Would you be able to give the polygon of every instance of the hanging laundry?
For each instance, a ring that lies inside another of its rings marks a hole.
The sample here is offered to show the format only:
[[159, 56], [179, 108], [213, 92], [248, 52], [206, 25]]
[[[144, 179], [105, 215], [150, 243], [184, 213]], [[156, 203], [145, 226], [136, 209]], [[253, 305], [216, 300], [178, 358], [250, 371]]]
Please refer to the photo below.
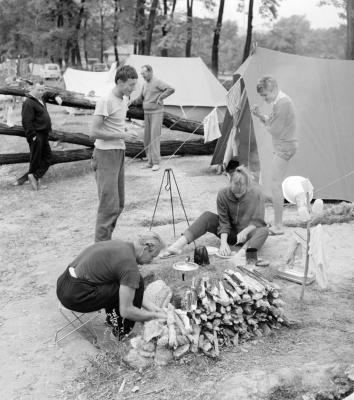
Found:
[[203, 119], [204, 137], [204, 143], [206, 143], [212, 141], [221, 137], [221, 133], [220, 131], [217, 113], [217, 108], [215, 108]]
[[241, 82], [239, 78], [234, 85], [232, 87], [227, 94], [226, 99], [226, 103], [228, 110], [233, 117], [236, 118], [240, 108], [241, 94]]
[[226, 147], [223, 162], [223, 164], [227, 165], [230, 160], [234, 157], [238, 156], [238, 150], [237, 135], [237, 131], [236, 126], [233, 126], [233, 127], [230, 132], [230, 133]]

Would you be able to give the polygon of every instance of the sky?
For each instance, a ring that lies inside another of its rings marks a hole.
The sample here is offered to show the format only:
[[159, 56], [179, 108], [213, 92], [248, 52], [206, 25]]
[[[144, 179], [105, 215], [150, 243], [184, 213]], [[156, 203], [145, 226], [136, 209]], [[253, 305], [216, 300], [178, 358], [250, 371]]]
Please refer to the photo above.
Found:
[[[326, 6], [318, 7], [319, 0], [282, 0], [278, 10], [279, 18], [284, 17], [288, 17], [292, 15], [305, 15], [310, 22], [312, 29], [335, 27], [340, 24], [340, 19], [338, 16], [338, 9], [332, 6]], [[245, 0], [246, 5], [246, 9], [244, 13], [237, 12], [237, 0], [225, 0], [224, 20], [236, 20], [238, 23], [240, 31], [245, 30], [247, 25], [247, 16], [248, 0]], [[202, 17], [217, 17], [217, 6], [214, 12], [209, 12], [203, 9], [199, 1], [194, 1], [194, 15]], [[269, 29], [270, 27], [254, 12], [253, 26], [255, 30]], [[260, 0], [255, 0], [254, 10], [256, 11], [259, 6]]]

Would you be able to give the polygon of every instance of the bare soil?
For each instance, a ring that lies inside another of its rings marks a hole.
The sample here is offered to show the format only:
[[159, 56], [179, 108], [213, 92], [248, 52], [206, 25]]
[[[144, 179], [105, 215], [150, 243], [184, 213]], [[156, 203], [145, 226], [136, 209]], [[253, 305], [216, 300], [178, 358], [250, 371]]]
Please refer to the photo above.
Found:
[[[354, 354], [354, 275], [353, 222], [324, 226], [327, 237], [327, 252], [330, 262], [330, 288], [322, 292], [314, 284], [306, 288], [304, 304], [299, 303], [301, 287], [293, 283], [275, 280], [281, 287], [288, 317], [299, 321], [295, 329], [282, 328], [271, 335], [222, 352], [219, 360], [211, 360], [203, 356], [192, 356], [163, 368], [151, 368], [143, 372], [128, 370], [121, 361], [126, 344], [114, 341], [104, 323], [104, 315], [94, 322], [99, 337], [98, 346], [93, 345], [85, 334], [74, 333], [58, 345], [54, 344], [55, 332], [65, 323], [59, 312], [55, 290], [57, 279], [72, 259], [84, 248], [92, 243], [97, 205], [96, 185], [88, 161], [52, 166], [44, 179], [49, 188], [38, 192], [31, 191], [29, 185], [14, 188], [10, 183], [26, 169], [26, 165], [0, 167], [0, 298], [2, 311], [0, 317], [0, 394], [2, 399], [145, 399], [262, 399], [274, 386], [284, 398], [300, 399], [306, 389], [326, 386], [329, 382], [329, 372], [338, 366], [353, 362]], [[149, 226], [165, 168], [173, 169], [188, 217], [192, 220], [205, 210], [215, 211], [216, 192], [227, 184], [225, 176], [217, 176], [209, 166], [210, 157], [178, 157], [169, 159], [165, 157], [160, 172], [142, 169], [142, 161], [128, 159], [126, 165], [126, 206], [114, 233], [114, 238], [132, 239]], [[163, 279], [178, 293], [183, 292], [184, 284], [171, 268], [172, 263], [194, 253], [191, 246], [182, 257], [171, 260], [157, 260], [141, 269], [144, 274]], [[282, 264], [295, 228], [286, 228], [285, 236], [270, 237], [259, 255], [270, 261], [273, 267]], [[170, 202], [168, 194], [163, 187], [155, 219], [155, 228], [168, 244], [174, 240]], [[177, 237], [187, 227], [176, 190], [173, 195]], [[6, 151], [27, 151], [25, 140], [3, 137], [1, 142]], [[228, 261], [212, 257], [211, 264], [204, 272], [215, 273], [228, 265]], [[218, 240], [211, 235], [206, 235], [197, 243], [217, 246]], [[285, 215], [286, 219], [296, 219], [296, 209], [286, 206]], [[267, 219], [271, 221], [272, 209], [269, 205], [266, 211]], [[63, 126], [67, 117], [59, 113]], [[132, 389], [137, 386], [139, 390], [133, 394]], [[124, 380], [124, 388], [118, 393]]]

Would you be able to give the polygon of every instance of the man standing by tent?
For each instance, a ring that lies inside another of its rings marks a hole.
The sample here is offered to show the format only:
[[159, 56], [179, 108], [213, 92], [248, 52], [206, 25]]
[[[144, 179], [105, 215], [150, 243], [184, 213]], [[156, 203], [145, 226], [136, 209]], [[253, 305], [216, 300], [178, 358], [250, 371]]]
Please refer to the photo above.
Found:
[[252, 112], [266, 127], [272, 137], [273, 149], [272, 172], [272, 190], [274, 214], [274, 224], [270, 229], [270, 234], [277, 235], [283, 234], [283, 225], [282, 221], [283, 215], [283, 205], [282, 182], [286, 176], [287, 168], [290, 160], [295, 154], [298, 147], [298, 142], [296, 132], [295, 112], [293, 104], [290, 98], [286, 94], [279, 90], [277, 82], [273, 77], [265, 76], [258, 81], [257, 88], [258, 93], [266, 103], [272, 104], [272, 110], [269, 116], [262, 114], [257, 106], [252, 107]]
[[175, 92], [175, 89], [153, 76], [153, 68], [149, 65], [144, 65], [141, 70], [141, 74], [145, 81], [140, 96], [131, 102], [130, 105], [136, 105], [143, 104], [145, 129], [144, 134], [144, 146], [147, 156], [148, 161], [147, 168], [152, 168], [153, 172], [159, 170], [160, 158], [160, 140], [163, 117], [163, 100]]
[[106, 96], [100, 98], [97, 102], [94, 114], [92, 126], [89, 136], [95, 138], [95, 147], [92, 159], [92, 169], [94, 170], [98, 191], [99, 203], [97, 215], [95, 234], [95, 242], [110, 240], [118, 218], [124, 207], [124, 173], [125, 143], [124, 141], [128, 136], [125, 130], [125, 121], [127, 109], [127, 99], [135, 88], [138, 76], [136, 71], [132, 66], [125, 65], [117, 69], [115, 77], [115, 86], [111, 92]]

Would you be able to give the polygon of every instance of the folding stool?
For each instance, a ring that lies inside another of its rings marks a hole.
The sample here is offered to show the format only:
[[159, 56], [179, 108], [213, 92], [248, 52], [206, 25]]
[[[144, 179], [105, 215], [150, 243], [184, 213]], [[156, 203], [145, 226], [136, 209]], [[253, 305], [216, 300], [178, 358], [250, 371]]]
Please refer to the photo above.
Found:
[[59, 304], [59, 310], [62, 315], [68, 322], [68, 323], [57, 330], [55, 336], [55, 344], [59, 343], [59, 342], [67, 337], [73, 333], [83, 328], [88, 332], [89, 332], [93, 339], [93, 343], [97, 343], [98, 339], [92, 323], [98, 316], [101, 312], [101, 310], [95, 312], [89, 313], [79, 313], [66, 308], [61, 304]]

